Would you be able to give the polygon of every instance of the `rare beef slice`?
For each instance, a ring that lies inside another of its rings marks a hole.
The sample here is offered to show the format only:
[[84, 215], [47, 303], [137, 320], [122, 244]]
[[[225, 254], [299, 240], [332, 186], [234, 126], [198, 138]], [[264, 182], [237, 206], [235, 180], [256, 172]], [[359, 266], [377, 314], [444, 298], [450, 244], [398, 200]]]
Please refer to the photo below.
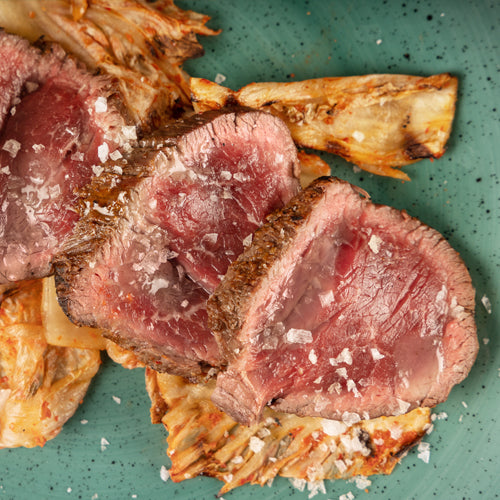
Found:
[[266, 113], [248, 110], [225, 110], [198, 115], [175, 123], [144, 140], [128, 156], [103, 164], [103, 171], [89, 186], [82, 198], [82, 217], [61, 253], [54, 260], [59, 301], [67, 314], [75, 322], [107, 329], [109, 337], [125, 347], [134, 349], [143, 360], [155, 369], [196, 378], [225, 362], [207, 325], [206, 300], [253, 233], [268, 213], [286, 203], [299, 190], [297, 153], [288, 131], [281, 121]]
[[320, 416], [352, 423], [357, 420], [404, 413], [418, 406], [432, 406], [446, 399], [452, 387], [464, 379], [473, 365], [478, 349], [474, 313], [474, 291], [468, 271], [459, 256], [439, 233], [402, 211], [372, 203], [364, 191], [336, 178], [320, 178], [283, 208], [272, 214], [254, 236], [253, 243], [230, 267], [225, 277], [208, 302], [209, 323], [228, 362], [227, 371], [219, 373], [213, 400], [223, 410], [240, 422], [250, 424], [258, 420], [264, 406], [270, 403], [276, 409], [304, 416]]
[[135, 128], [127, 124], [118, 107], [114, 87], [108, 79], [90, 74], [55, 44], [45, 44], [41, 48], [30, 45], [27, 41], [0, 31], [0, 283], [42, 277], [51, 273], [50, 262], [79, 218], [75, 208], [77, 201], [77, 190], [89, 182], [99, 164], [119, 147], [125, 147]]

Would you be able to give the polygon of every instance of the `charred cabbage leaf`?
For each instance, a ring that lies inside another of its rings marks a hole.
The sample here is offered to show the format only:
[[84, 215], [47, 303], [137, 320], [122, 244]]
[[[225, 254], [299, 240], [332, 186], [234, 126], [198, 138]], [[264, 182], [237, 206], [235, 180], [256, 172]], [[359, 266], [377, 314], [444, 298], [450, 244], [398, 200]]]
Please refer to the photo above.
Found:
[[236, 104], [268, 111], [284, 120], [298, 146], [325, 151], [335, 154], [371, 173], [408, 180], [408, 175], [399, 168], [425, 158], [438, 158], [444, 154], [454, 118], [458, 83], [456, 78], [448, 74], [442, 74], [425, 77], [402, 75], [375, 74], [362, 76], [323, 78], [294, 82], [279, 83], [273, 82], [251, 83], [236, 92], [205, 79], [192, 78], [190, 82], [193, 104], [197, 112]]
[[97, 372], [101, 362], [99, 350], [54, 346], [47, 343], [42, 317], [42, 280], [20, 283], [0, 293], [0, 448], [44, 446], [45, 442], [57, 435], [66, 421], [73, 415], [86, 393], [92, 379]]
[[146, 369], [146, 385], [152, 402], [151, 415], [153, 423], [163, 423], [167, 430], [168, 455], [172, 463], [169, 475], [175, 483], [201, 474], [214, 477], [224, 482], [220, 495], [246, 483], [265, 485], [278, 475], [314, 484], [326, 479], [341, 479], [378, 474], [390, 474], [403, 455], [421, 439], [431, 425], [429, 408], [418, 408], [409, 413], [395, 417], [383, 417], [358, 423], [348, 427], [345, 423], [319, 418], [301, 417], [277, 412], [266, 407], [261, 423], [248, 427], [238, 424], [214, 405], [209, 399], [216, 382], [212, 380], [204, 384], [193, 384], [180, 377]]
[[86, 64], [89, 69], [99, 71], [116, 79], [125, 107], [133, 121], [145, 131], [159, 126], [167, 120], [192, 109], [187, 75], [181, 68], [183, 61], [203, 55], [203, 49], [196, 35], [213, 35], [219, 33], [205, 26], [210, 17], [190, 11], [183, 10], [175, 6], [172, 0], [159, 0], [155, 2], [136, 0], [17, 0], [0, 2], [0, 25], [6, 30], [34, 41], [43, 36], [45, 40], [55, 41]]

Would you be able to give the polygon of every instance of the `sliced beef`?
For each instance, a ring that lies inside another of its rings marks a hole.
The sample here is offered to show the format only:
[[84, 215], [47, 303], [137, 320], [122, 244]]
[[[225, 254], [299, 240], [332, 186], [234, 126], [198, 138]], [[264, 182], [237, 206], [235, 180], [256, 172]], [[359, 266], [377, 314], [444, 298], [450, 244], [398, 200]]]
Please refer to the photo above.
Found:
[[271, 210], [284, 205], [299, 190], [297, 153], [288, 131], [279, 119], [262, 112], [247, 110], [231, 111], [227, 110], [196, 115], [162, 130], [145, 140], [125, 158], [107, 162], [102, 173], [88, 187], [83, 202], [83, 216], [61, 254], [54, 261], [59, 301], [73, 322], [106, 328], [115, 341], [136, 351], [139, 356], [155, 369], [193, 377], [201, 376], [211, 366], [220, 366], [223, 361], [212, 333], [207, 326], [206, 302], [209, 291], [219, 283], [229, 264], [244, 248], [243, 244]]
[[432, 406], [446, 399], [453, 385], [465, 378], [475, 359], [478, 347], [474, 317], [474, 291], [468, 271], [458, 255], [439, 233], [401, 211], [372, 203], [361, 189], [334, 178], [321, 178], [292, 200], [285, 208], [274, 213], [256, 233], [252, 244], [230, 267], [224, 279], [208, 302], [209, 322], [228, 361], [227, 371], [219, 374], [213, 399], [218, 406], [238, 421], [249, 425], [258, 420], [264, 406], [270, 402], [277, 409], [302, 415], [312, 415], [352, 422], [360, 419], [404, 413], [418, 406]]
[[112, 83], [103, 77], [90, 75], [72, 59], [57, 45], [46, 45], [41, 48], [31, 46], [26, 40], [0, 31], [0, 283], [46, 276], [51, 272], [50, 261], [78, 219], [75, 209], [77, 190], [89, 181], [96, 167], [104, 157], [126, 143], [129, 131], [123, 118], [114, 105], [115, 98]]

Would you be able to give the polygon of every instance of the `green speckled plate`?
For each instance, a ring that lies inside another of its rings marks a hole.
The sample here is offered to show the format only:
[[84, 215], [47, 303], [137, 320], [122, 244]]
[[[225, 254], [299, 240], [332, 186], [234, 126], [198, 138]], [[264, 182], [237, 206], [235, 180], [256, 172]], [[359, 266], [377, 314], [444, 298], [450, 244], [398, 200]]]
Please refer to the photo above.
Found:
[[[224, 29], [219, 36], [203, 40], [207, 55], [185, 67], [193, 75], [214, 79], [218, 73], [226, 76], [226, 85], [235, 89], [253, 81], [280, 80], [390, 72], [427, 75], [447, 71], [460, 77], [460, 92], [456, 118], [447, 153], [438, 162], [423, 161], [406, 168], [413, 181], [404, 183], [355, 171], [343, 160], [324, 154], [336, 175], [364, 187], [376, 201], [404, 209], [444, 234], [461, 254], [470, 269], [477, 292], [477, 321], [481, 346], [478, 359], [470, 375], [436, 411], [447, 413], [448, 419], [436, 421], [434, 432], [427, 437], [431, 451], [428, 465], [419, 459], [414, 449], [389, 477], [374, 477], [367, 493], [349, 482], [339, 481], [326, 483], [326, 494], [319, 493], [316, 499], [335, 499], [351, 491], [355, 498], [380, 499], [456, 499], [497, 498], [500, 493], [500, 417], [500, 337], [498, 289], [500, 285], [500, 226], [499, 221], [500, 129], [499, 125], [500, 3], [496, 1], [419, 0], [377, 1], [206, 0], [181, 2], [181, 6], [212, 15], [211, 27]], [[221, 484], [211, 478], [198, 478], [179, 484], [161, 480], [160, 467], [169, 465], [165, 450], [165, 430], [150, 424], [143, 370], [127, 371], [108, 362], [97, 376], [82, 406], [60, 434], [41, 449], [0, 450], [0, 499], [157, 499], [213, 499]], [[277, 479], [271, 487], [245, 486], [224, 496], [228, 499], [245, 500], [255, 497], [305, 499], [310, 493], [297, 491], [287, 480]], [[492, 303], [491, 315], [483, 307], [481, 299], [485, 294]], [[101, 451], [101, 438], [110, 443]]]

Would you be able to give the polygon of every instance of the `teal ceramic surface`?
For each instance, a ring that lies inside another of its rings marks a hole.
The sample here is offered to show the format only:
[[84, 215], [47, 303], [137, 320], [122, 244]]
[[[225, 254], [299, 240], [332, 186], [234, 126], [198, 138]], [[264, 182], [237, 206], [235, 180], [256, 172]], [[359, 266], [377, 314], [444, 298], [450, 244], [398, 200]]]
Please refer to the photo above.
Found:
[[[459, 77], [460, 87], [456, 118], [446, 154], [435, 162], [425, 160], [404, 169], [413, 180], [405, 183], [356, 171], [344, 160], [325, 154], [334, 174], [366, 189], [375, 201], [403, 209], [442, 232], [467, 263], [477, 291], [477, 321], [480, 344], [478, 359], [469, 377], [452, 391], [450, 398], [435, 409], [448, 415], [447, 419], [436, 421], [434, 431], [424, 439], [430, 444], [430, 463], [419, 460], [417, 450], [411, 451], [391, 476], [374, 477], [366, 492], [347, 481], [326, 482], [326, 494], [319, 493], [315, 499], [336, 499], [350, 491], [356, 499], [494, 499], [500, 495], [500, 372], [499, 337], [500, 235], [499, 214], [500, 136], [499, 132], [500, 6], [499, 1], [399, 1], [208, 0], [180, 2], [180, 6], [212, 15], [210, 26], [224, 30], [218, 37], [201, 38], [207, 54], [185, 66], [191, 75], [215, 79], [218, 73], [226, 77], [224, 84], [235, 89], [253, 81], [286, 81], [325, 76], [340, 76], [380, 73], [432, 74], [449, 71]], [[216, 479], [198, 478], [178, 484], [161, 480], [161, 466], [169, 467], [163, 427], [149, 424], [149, 403], [142, 370], [127, 371], [106, 361], [79, 409], [60, 434], [41, 449], [0, 450], [0, 499], [213, 499], [222, 485]], [[308, 499], [309, 491], [297, 491], [286, 479], [276, 479], [271, 487], [245, 486], [224, 496], [226, 500], [273, 499]], [[489, 315], [480, 300], [487, 295], [493, 307]], [[102, 452], [101, 438], [110, 442]], [[121, 398], [120, 405], [112, 397]]]

